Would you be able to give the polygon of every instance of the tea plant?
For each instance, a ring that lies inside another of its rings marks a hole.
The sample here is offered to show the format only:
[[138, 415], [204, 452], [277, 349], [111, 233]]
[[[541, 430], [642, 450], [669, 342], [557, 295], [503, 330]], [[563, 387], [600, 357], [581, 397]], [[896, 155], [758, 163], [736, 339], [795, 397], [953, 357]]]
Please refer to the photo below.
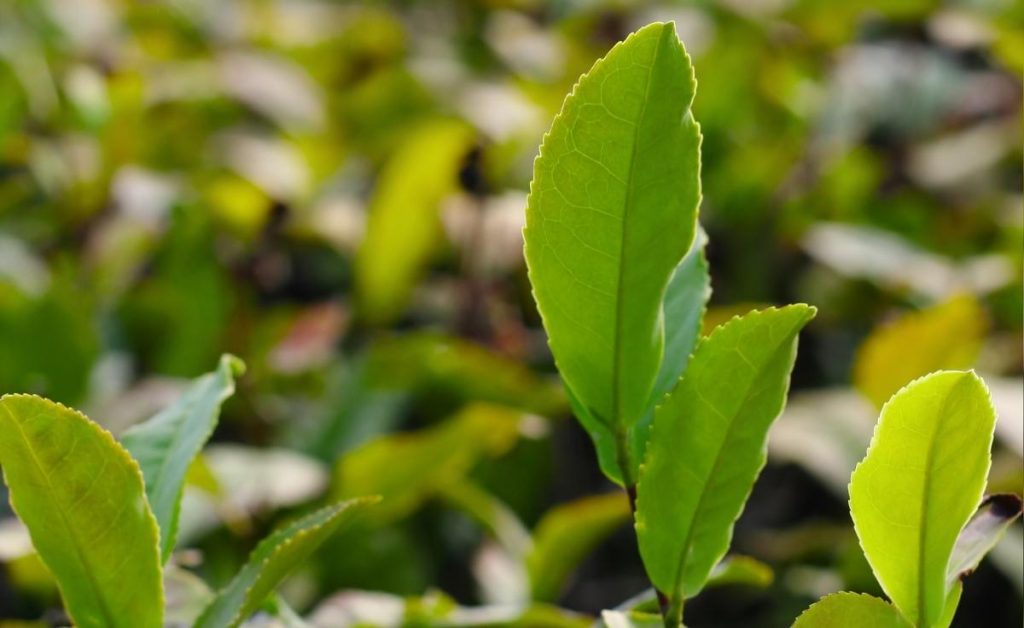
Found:
[[577, 417], [593, 439], [603, 472], [630, 493], [641, 555], [658, 596], [665, 626], [680, 626], [685, 600], [699, 593], [728, 548], [734, 524], [764, 463], [767, 430], [784, 406], [799, 331], [815, 315], [815, 309], [803, 304], [752, 312], [721, 325], [706, 338], [698, 339], [709, 290], [708, 268], [702, 251], [706, 240], [697, 223], [700, 198], [700, 129], [690, 110], [696, 85], [690, 60], [671, 24], [653, 23], [616, 46], [579, 80], [543, 141], [535, 166], [524, 234], [529, 275], [554, 357]]
[[920, 378], [896, 393], [884, 406], [866, 456], [856, 468], [850, 481], [850, 508], [858, 538], [865, 555], [891, 604], [871, 596], [842, 592], [825, 597], [802, 614], [794, 624], [797, 628], [875, 626], [945, 628], [951, 623], [961, 595], [963, 578], [970, 574], [1021, 512], [1021, 499], [1014, 495], [995, 495], [981, 500], [990, 466], [990, 454], [996, 417], [988, 392], [982, 380], [972, 372], [942, 371]]
[[[70, 619], [81, 628], [157, 628], [164, 625], [164, 567], [174, 550], [181, 501], [188, 469], [217, 424], [221, 403], [234, 392], [234, 378], [244, 370], [240, 359], [225, 355], [216, 371], [198, 378], [175, 404], [123, 434], [121, 442], [81, 413], [34, 395], [5, 395], [0, 400], [0, 460], [14, 510], [27, 527], [34, 547], [55, 578]], [[238, 625], [262, 605], [279, 582], [371, 499], [355, 499], [333, 503], [264, 538], [229, 585], [216, 595], [208, 594], [209, 603], [192, 624], [198, 628], [226, 628]]]

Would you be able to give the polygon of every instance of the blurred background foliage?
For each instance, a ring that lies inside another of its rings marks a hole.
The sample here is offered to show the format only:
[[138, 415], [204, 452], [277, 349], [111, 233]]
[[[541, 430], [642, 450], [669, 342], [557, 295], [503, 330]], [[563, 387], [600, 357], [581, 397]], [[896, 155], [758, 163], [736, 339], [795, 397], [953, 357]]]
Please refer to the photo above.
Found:
[[[287, 625], [293, 607], [313, 624], [578, 625], [646, 588], [623, 499], [600, 474], [589, 441], [572, 419], [553, 368], [523, 268], [521, 231], [532, 163], [542, 135], [576, 77], [630, 31], [652, 20], [674, 20], [696, 67], [699, 88], [694, 108], [704, 134], [702, 222], [708, 233], [714, 292], [708, 327], [756, 304], [806, 301], [821, 313], [802, 338], [790, 406], [771, 434], [770, 461], [737, 528], [734, 549], [759, 560], [741, 559], [686, 610], [690, 626], [787, 626], [812, 599], [837, 589], [877, 592], [852, 534], [846, 504], [848, 474], [864, 452], [880, 402], [912, 378], [938, 368], [978, 368], [992, 388], [1000, 417], [990, 489], [1024, 490], [1022, 414], [1022, 94], [1024, 5], [1010, 0], [725, 0], [682, 3], [585, 0], [445, 0], [362, 3], [321, 0], [5, 0], [0, 3], [0, 392], [31, 391], [80, 407], [115, 433], [160, 409], [228, 350], [250, 366], [186, 494], [182, 552], [168, 581], [169, 597], [185, 617], [193, 570], [222, 583], [267, 529], [325, 497], [380, 493], [385, 501], [361, 528], [338, 536], [287, 586], [265, 622]], [[1021, 626], [1024, 544], [1019, 523], [966, 588], [956, 626]], [[0, 522], [0, 618], [59, 620], [57, 593], [8, 509]]]

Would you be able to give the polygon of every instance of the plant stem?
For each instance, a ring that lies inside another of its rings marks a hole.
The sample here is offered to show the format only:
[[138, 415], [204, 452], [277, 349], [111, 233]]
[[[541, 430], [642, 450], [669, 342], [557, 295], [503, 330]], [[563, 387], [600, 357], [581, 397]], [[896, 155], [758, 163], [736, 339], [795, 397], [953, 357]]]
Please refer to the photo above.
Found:
[[669, 598], [667, 607], [662, 608], [665, 628], [681, 628], [683, 619], [683, 610], [684, 604], [682, 596]]

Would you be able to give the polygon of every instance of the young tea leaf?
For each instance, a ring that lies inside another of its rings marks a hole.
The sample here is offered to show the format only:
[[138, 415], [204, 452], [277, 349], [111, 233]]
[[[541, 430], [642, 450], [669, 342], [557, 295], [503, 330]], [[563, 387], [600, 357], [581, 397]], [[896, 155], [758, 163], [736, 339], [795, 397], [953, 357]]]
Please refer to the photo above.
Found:
[[678, 600], [700, 592], [713, 568], [727, 551], [733, 526], [765, 461], [767, 431], [784, 406], [799, 330], [814, 317], [815, 308], [804, 305], [754, 312], [726, 323], [699, 343], [684, 376], [657, 409], [637, 490], [636, 528], [643, 562], [654, 586]]
[[189, 468], [216, 426], [221, 405], [235, 390], [234, 378], [244, 372], [244, 364], [235, 356], [225, 355], [221, 359], [218, 369], [197, 379], [179, 400], [150, 419], [126, 431], [121, 437], [121, 442], [138, 462], [145, 480], [146, 494], [161, 531], [161, 550], [164, 563], [170, 557], [175, 545], [182, 494]]
[[1009, 494], [998, 494], [987, 497], [973, 517], [959, 534], [947, 568], [946, 581], [947, 589], [952, 589], [956, 582], [968, 575], [976, 569], [986, 554], [997, 544], [1011, 524], [1021, 515], [1022, 503], [1020, 496]]
[[221, 590], [196, 621], [194, 628], [234, 628], [255, 611], [293, 569], [304, 562], [323, 542], [364, 507], [377, 502], [378, 498], [361, 498], [336, 503], [319, 510], [264, 538], [252, 553], [247, 563], [227, 586]]
[[[641, 29], [616, 46], [580, 79], [545, 137], [535, 164], [524, 233], [526, 258], [534, 293], [562, 379], [586, 416], [581, 418], [597, 442], [610, 436], [623, 445], [616, 450], [625, 453], [632, 427], [642, 418], [661, 365], [665, 343], [663, 305], [669, 280], [693, 242], [699, 201], [699, 128], [689, 111], [696, 86], [690, 61], [671, 24], [655, 23]], [[613, 464], [603, 460], [602, 468], [617, 482], [635, 477], [637, 460], [620, 460]], [[699, 311], [704, 302], [691, 305]]]
[[947, 569], [958, 536], [979, 504], [989, 470], [995, 415], [985, 384], [973, 372], [943, 371], [915, 380], [893, 396], [884, 406], [866, 456], [855, 469], [850, 482], [850, 508], [861, 547], [884, 591], [911, 623], [924, 626], [935, 626], [943, 612], [950, 589], [947, 583]]
[[793, 625], [794, 628], [913, 628], [896, 608], [883, 600], [869, 595], [847, 592], [841, 592], [826, 596], [811, 606], [799, 616]]
[[157, 525], [145, 498], [142, 475], [137, 464], [109, 433], [76, 411], [32, 395], [8, 395], [0, 398], [0, 460], [13, 509], [27, 526], [36, 550], [57, 581], [68, 615], [80, 628], [158, 628], [162, 626], [163, 594]]

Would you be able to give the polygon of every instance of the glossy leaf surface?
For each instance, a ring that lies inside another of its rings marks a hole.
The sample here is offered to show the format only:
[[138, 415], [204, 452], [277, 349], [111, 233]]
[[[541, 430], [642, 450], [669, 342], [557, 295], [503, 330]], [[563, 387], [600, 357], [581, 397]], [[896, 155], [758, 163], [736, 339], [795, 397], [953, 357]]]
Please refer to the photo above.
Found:
[[973, 372], [943, 371], [916, 380], [898, 392], [884, 406], [867, 454], [852, 475], [850, 487], [851, 511], [860, 544], [882, 588], [909, 621], [917, 625], [932, 626], [940, 619], [950, 590], [945, 577], [957, 537], [980, 503], [989, 468], [995, 416], [985, 385]]
[[161, 550], [164, 562], [168, 559], [175, 546], [182, 494], [190, 466], [212, 433], [218, 421], [221, 404], [235, 391], [234, 378], [245, 370], [243, 363], [233, 356], [224, 355], [217, 370], [200, 377], [186, 390], [179, 400], [150, 419], [126, 431], [121, 437], [121, 442], [138, 462], [145, 478], [146, 494], [161, 531]]
[[696, 89], [691, 64], [671, 24], [656, 23], [645, 27], [618, 44], [579, 81], [545, 137], [535, 166], [524, 234], [526, 257], [534, 293], [562, 379], [591, 419], [620, 438], [627, 438], [629, 428], [642, 418], [660, 368], [665, 346], [663, 303], [669, 280], [693, 242], [699, 198], [699, 128], [688, 111]]
[[78, 412], [39, 397], [27, 395], [10, 395], [0, 398], [0, 460], [14, 510], [29, 529], [33, 545], [57, 581], [68, 615], [81, 628], [157, 628], [162, 625], [163, 595], [157, 524], [147, 505], [141, 473], [137, 464], [109, 433]]
[[232, 628], [238, 625], [254, 612], [292, 570], [302, 563], [330, 536], [364, 507], [376, 502], [378, 498], [361, 498], [337, 503], [319, 510], [296, 521], [264, 539], [251, 554], [247, 563], [229, 584], [218, 593], [196, 622], [195, 628]]
[[721, 326], [699, 344], [682, 379], [657, 410], [637, 490], [636, 526], [642, 558], [652, 582], [660, 590], [680, 598], [693, 596], [703, 587], [712, 569], [727, 551], [735, 521], [765, 461], [767, 431], [784, 406], [799, 331], [815, 314], [814, 308], [804, 305], [754, 312]]
[[793, 624], [793, 628], [912, 628], [911, 624], [904, 619], [896, 608], [883, 600], [869, 595], [846, 592], [841, 592], [826, 596], [814, 604], [801, 614]]

